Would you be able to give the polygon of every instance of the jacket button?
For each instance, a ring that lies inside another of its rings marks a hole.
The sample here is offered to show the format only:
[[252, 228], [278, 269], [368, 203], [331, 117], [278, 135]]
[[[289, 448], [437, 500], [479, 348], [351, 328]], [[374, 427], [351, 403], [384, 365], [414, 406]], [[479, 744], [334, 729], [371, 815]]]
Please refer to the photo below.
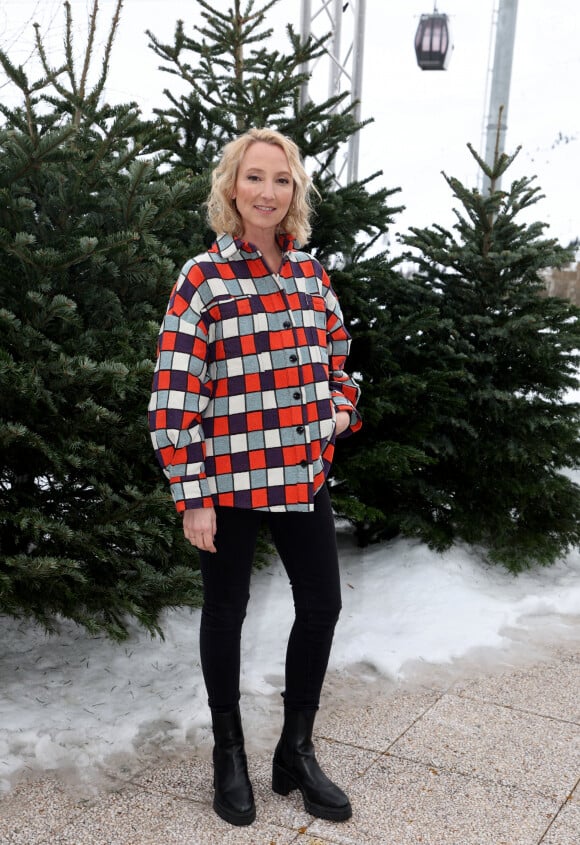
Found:
[[285, 322], [284, 320], [283, 326], [286, 330], [287, 329], [291, 328], [291, 322], [287, 320]]
[[300, 463], [300, 467], [305, 468], [308, 466], [308, 462], [306, 460], [302, 460]]
[[297, 400], [301, 398], [301, 396], [300, 392], [297, 391], [293, 393], [293, 398]]
[[296, 429], [296, 430], [298, 434], [303, 434], [305, 430], [304, 427], [305, 426], [298, 426]]
[[295, 354], [289, 356], [289, 358], [290, 362], [294, 363], [297, 362], [298, 358]]

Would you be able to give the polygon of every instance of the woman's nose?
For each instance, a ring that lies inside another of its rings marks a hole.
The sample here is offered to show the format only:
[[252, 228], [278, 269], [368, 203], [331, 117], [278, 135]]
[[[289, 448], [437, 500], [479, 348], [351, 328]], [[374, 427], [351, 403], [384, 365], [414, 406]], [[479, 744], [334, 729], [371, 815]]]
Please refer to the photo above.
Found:
[[266, 180], [262, 184], [262, 193], [264, 197], [272, 197], [274, 194], [274, 183]]

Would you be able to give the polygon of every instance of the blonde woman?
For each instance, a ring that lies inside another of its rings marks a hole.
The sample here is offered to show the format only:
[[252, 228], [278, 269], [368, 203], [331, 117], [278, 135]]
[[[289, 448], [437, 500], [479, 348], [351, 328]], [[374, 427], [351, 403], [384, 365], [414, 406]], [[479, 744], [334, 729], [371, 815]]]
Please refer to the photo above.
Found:
[[273, 760], [273, 790], [281, 795], [300, 789], [306, 810], [320, 818], [341, 821], [352, 816], [348, 797], [321, 771], [312, 746], [312, 732], [341, 603], [341, 594], [333, 515], [325, 482], [332, 463], [335, 438], [359, 430], [358, 386], [343, 370], [350, 342], [330, 280], [318, 261], [300, 248], [310, 236], [310, 182], [295, 143], [274, 130], [253, 129], [227, 145], [213, 174], [207, 216], [217, 238], [210, 250], [186, 262], [172, 292], [161, 330], [149, 415], [153, 444], [182, 518], [185, 536], [199, 551], [204, 593], [200, 633], [200, 655], [214, 732], [214, 810], [233, 825], [251, 824], [255, 817], [254, 797], [248, 774], [240, 712], [240, 637], [247, 604], [256, 537], [265, 521], [290, 580], [296, 616], [287, 644], [283, 729]]

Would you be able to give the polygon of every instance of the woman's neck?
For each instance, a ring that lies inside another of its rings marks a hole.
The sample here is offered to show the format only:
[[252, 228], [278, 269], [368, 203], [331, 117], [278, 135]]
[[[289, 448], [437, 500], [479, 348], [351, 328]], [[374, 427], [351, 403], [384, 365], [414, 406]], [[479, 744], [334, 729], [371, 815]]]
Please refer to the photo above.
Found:
[[254, 236], [250, 233], [243, 233], [242, 239], [254, 245], [261, 253], [269, 267], [274, 272], [278, 272], [282, 259], [282, 251], [278, 243], [276, 236], [269, 233], [256, 233], [257, 236]]

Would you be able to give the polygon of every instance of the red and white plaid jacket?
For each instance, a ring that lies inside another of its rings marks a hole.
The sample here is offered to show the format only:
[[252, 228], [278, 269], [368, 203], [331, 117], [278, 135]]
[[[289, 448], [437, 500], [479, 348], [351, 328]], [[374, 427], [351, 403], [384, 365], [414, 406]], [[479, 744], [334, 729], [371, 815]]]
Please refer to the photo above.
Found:
[[289, 236], [279, 239], [284, 255], [279, 275], [271, 272], [256, 247], [223, 234], [209, 250], [186, 263], [174, 287], [161, 329], [149, 411], [150, 432], [159, 462], [169, 480], [177, 510], [218, 505], [274, 511], [312, 511], [315, 492], [322, 486], [331, 466], [334, 449], [336, 411], [348, 411], [351, 416], [349, 434], [362, 426], [356, 406], [359, 394], [357, 383], [342, 370], [351, 342], [326, 271], [311, 255], [298, 250]]

